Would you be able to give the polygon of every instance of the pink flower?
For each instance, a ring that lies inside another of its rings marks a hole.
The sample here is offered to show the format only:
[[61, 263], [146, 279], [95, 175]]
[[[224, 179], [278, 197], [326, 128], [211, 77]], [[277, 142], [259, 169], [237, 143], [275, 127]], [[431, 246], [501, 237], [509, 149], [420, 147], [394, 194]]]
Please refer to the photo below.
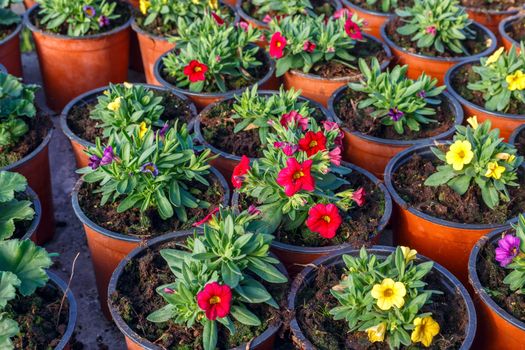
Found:
[[310, 53], [314, 52], [315, 48], [316, 48], [316, 44], [308, 40], [306, 41], [305, 42], [303, 48], [304, 51]]
[[248, 213], [251, 215], [259, 215], [261, 213], [261, 209], [260, 211], [256, 206], [252, 204], [253, 205], [250, 205], [248, 209]]
[[498, 246], [495, 250], [496, 255], [495, 259], [500, 263], [500, 266], [505, 267], [512, 262], [513, 259], [519, 254], [520, 250], [520, 238], [509, 234], [507, 234], [498, 241]]
[[282, 149], [283, 153], [289, 157], [294, 155], [297, 151], [299, 147], [296, 145], [286, 142], [275, 142], [274, 145], [275, 148], [279, 148]]
[[279, 185], [284, 187], [284, 192], [289, 198], [302, 189], [309, 192], [314, 191], [315, 187], [314, 179], [311, 174], [312, 160], [307, 160], [301, 164], [294, 158], [289, 158], [287, 161], [287, 167], [281, 170], [279, 173], [276, 181]]
[[280, 32], [275, 32], [272, 36], [270, 43], [270, 47], [269, 52], [270, 56], [277, 59], [282, 58], [284, 54], [284, 50], [287, 44], [287, 39], [283, 36], [282, 36]]
[[436, 27], [433, 25], [426, 27], [426, 32], [427, 34], [436, 35], [437, 31]]
[[264, 23], [268, 23], [272, 21], [272, 17], [267, 14], [262, 20]]
[[207, 223], [212, 220], [217, 212], [219, 212], [219, 208], [214, 208], [210, 213], [205, 216], [202, 220], [197, 222], [192, 225], [194, 227], [198, 227], [203, 225]]
[[342, 17], [349, 18], [353, 15], [352, 14], [351, 11], [346, 8], [342, 8], [338, 10], [333, 14], [333, 19], [338, 19]]
[[299, 127], [304, 131], [308, 128], [308, 118], [304, 117], [295, 110], [293, 110], [290, 112], [282, 115], [282, 116], [280, 120], [281, 125], [283, 126], [287, 129], [290, 125], [296, 125]]
[[249, 25], [248, 23], [244, 21], [241, 21], [236, 24], [236, 26], [237, 26], [245, 31], [248, 31], [249, 29]]
[[341, 154], [341, 148], [337, 147], [331, 151], [329, 152], [330, 162], [336, 166], [340, 166], [342, 157]]
[[207, 318], [213, 321], [219, 318], [224, 318], [230, 313], [232, 297], [231, 288], [227, 285], [221, 285], [217, 282], [207, 283], [202, 291], [197, 294], [197, 301], [198, 305], [205, 313]]
[[365, 200], [366, 192], [364, 188], [362, 187], [355, 191], [354, 191], [352, 195], [352, 198], [360, 208], [362, 206], [365, 204]]
[[345, 24], [345, 30], [348, 36], [353, 39], [355, 40], [359, 40], [363, 39], [362, 32], [358, 24], [352, 21], [352, 19], [348, 18]]

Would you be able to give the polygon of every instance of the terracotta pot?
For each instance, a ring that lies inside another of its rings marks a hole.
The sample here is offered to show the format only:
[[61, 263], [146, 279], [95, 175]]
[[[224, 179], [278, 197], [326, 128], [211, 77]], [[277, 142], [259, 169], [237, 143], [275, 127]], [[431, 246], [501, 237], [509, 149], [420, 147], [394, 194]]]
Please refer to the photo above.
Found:
[[[436, 140], [450, 139], [455, 131], [455, 126], [440, 134], [428, 138], [413, 140], [399, 140], [385, 139], [367, 135], [357, 131], [350, 131], [347, 127], [343, 127], [344, 124], [336, 113], [335, 107], [339, 102], [348, 87], [344, 86], [335, 92], [330, 99], [328, 103], [328, 109], [330, 112], [329, 119], [335, 122], [342, 126], [344, 134], [343, 145], [344, 143], [343, 154], [344, 160], [357, 165], [371, 172], [376, 176], [382, 180], [386, 166], [392, 157], [404, 150], [414, 145]], [[461, 125], [464, 117], [463, 111], [459, 103], [447, 92], [443, 92], [442, 96], [445, 103], [449, 105], [455, 116], [455, 121], [454, 125]]]
[[[164, 54], [156, 61], [154, 69], [155, 78], [159, 81], [161, 85], [165, 87], [183, 94], [190, 98], [196, 105], [199, 111], [203, 109], [210, 104], [228, 97], [234, 94], [240, 95], [245, 90], [252, 87], [254, 85], [243, 88], [225, 92], [209, 93], [204, 92], [198, 93], [176, 87], [164, 79], [161, 72], [163, 72], [164, 68], [163, 60], [170, 52]], [[275, 63], [266, 52], [260, 51], [264, 53], [265, 60], [269, 69], [262, 79], [257, 82], [260, 89], [277, 89], [277, 80], [274, 75], [275, 69]]]
[[[345, 266], [341, 255], [359, 256], [359, 249], [346, 248], [346, 249], [339, 251], [318, 259], [305, 268], [301, 272], [294, 280], [288, 298], [288, 309], [292, 311], [294, 316], [290, 323], [290, 327], [292, 334], [292, 340], [297, 349], [304, 350], [312, 350], [317, 349], [308, 339], [302, 331], [295, 315], [295, 311], [298, 301], [298, 297], [303, 289], [311, 287], [314, 281], [319, 266], [331, 267], [334, 266]], [[468, 324], [466, 325], [465, 338], [459, 350], [467, 350], [471, 348], [477, 328], [476, 311], [471, 298], [467, 291], [460, 281], [442, 266], [434, 262], [433, 270], [442, 286], [442, 290], [447, 290], [450, 294], [460, 294], [467, 311]], [[385, 258], [393, 252], [395, 248], [383, 246], [375, 246], [367, 250], [370, 253]], [[427, 258], [418, 254], [418, 259], [423, 262], [430, 260]]]
[[480, 123], [488, 119], [492, 122], [492, 127], [500, 129], [500, 136], [507, 140], [513, 130], [514, 130], [525, 122], [525, 115], [511, 114], [500, 112], [490, 111], [469, 101], [460, 95], [455, 89], [452, 83], [454, 77], [461, 68], [466, 65], [479, 63], [479, 59], [472, 59], [457, 64], [447, 72], [445, 79], [445, 85], [447, 86], [447, 90], [454, 98], [458, 100], [462, 107], [466, 116], [470, 117], [475, 115]]
[[408, 65], [407, 77], [411, 79], [416, 79], [423, 73], [438, 79], [438, 84], [441, 85], [445, 84], [445, 76], [448, 70], [457, 63], [472, 59], [479, 59], [480, 57], [487, 56], [493, 52], [497, 46], [497, 41], [495, 35], [486, 28], [479, 24], [474, 22], [473, 25], [483, 32], [490, 41], [490, 47], [478, 54], [470, 56], [449, 58], [433, 57], [410, 52], [404, 48], [400, 47], [389, 38], [386, 32], [386, 28], [395, 17], [391, 17], [381, 28], [381, 34], [383, 41], [385, 41], [391, 49], [393, 54], [399, 65]]
[[[87, 217], [79, 205], [78, 196], [78, 190], [81, 186], [83, 182], [82, 177], [77, 183], [72, 193], [72, 203], [74, 211], [78, 219], [82, 222], [87, 239], [96, 279], [100, 305], [105, 316], [109, 319], [111, 318], [107, 303], [107, 294], [108, 286], [112, 273], [123, 258], [139, 245], [143, 245], [148, 239], [135, 237], [130, 235], [110, 231], [100, 226]], [[218, 179], [224, 190], [224, 196], [223, 205], [228, 206], [230, 198], [230, 192], [227, 183], [220, 173], [215, 169], [211, 167], [211, 173]]]
[[46, 96], [47, 106], [56, 111], [62, 109], [71, 99], [87, 91], [113, 83], [119, 83], [127, 80], [129, 60], [130, 34], [130, 28], [131, 18], [123, 25], [105, 33], [80, 37], [70, 37], [46, 32], [36, 27], [33, 21], [40, 8], [38, 5], [28, 11], [25, 22], [28, 28], [32, 31], [40, 64]]
[[[184, 240], [185, 238], [194, 234], [193, 230], [189, 231], [183, 231], [171, 233], [151, 240], [136, 248], [127, 256], [121, 261], [111, 277], [107, 293], [110, 297], [116, 291], [119, 279], [128, 263], [134, 259], [144, 254], [147, 249], [153, 248], [169, 241]], [[118, 312], [113, 306], [109, 298], [108, 299], [109, 309], [114, 322], [120, 330], [125, 335], [126, 345], [128, 350], [162, 350], [163, 348], [141, 337], [127, 325]], [[277, 335], [282, 325], [282, 321], [277, 324], [270, 326], [260, 335], [249, 342], [236, 347], [230, 350], [244, 350], [248, 349], [255, 350], [273, 350], [276, 342]], [[276, 266], [281, 272], [287, 276], [287, 273], [283, 265], [280, 264]]]
[[364, 28], [367, 33], [379, 39], [379, 40], [383, 40], [381, 37], [381, 28], [384, 23], [394, 14], [390, 13], [386, 13], [365, 9], [354, 4], [349, 0], [341, 0], [344, 6], [349, 9], [352, 13], [356, 13], [360, 18], [364, 19], [367, 23]]
[[[89, 157], [84, 151], [91, 147], [95, 147], [95, 144], [79, 137], [68, 127], [68, 117], [71, 110], [74, 106], [84, 103], [88, 101], [95, 100], [98, 96], [102, 95], [104, 91], [108, 89], [108, 85], [107, 87], [98, 88], [80, 95], [68, 103], [64, 108], [60, 116], [60, 123], [62, 131], [70, 141], [73, 152], [75, 157], [77, 168], [82, 168], [87, 166], [89, 162]], [[183, 100], [188, 102], [189, 107], [194, 118], [197, 114], [196, 106], [185, 96], [174, 91], [170, 91], [174, 95]], [[169, 91], [169, 90], [162, 87], [144, 84], [136, 84], [148, 87], [149, 89], [161, 91]], [[188, 126], [189, 130], [191, 131], [193, 127], [191, 121]]]
[[18, 77], [23, 77], [22, 63], [21, 59], [20, 40], [20, 33], [23, 27], [23, 23], [20, 23], [13, 32], [6, 37], [0, 41], [0, 63], [6, 68], [9, 73]]
[[20, 239], [24, 240], [29, 239], [36, 241], [36, 233], [40, 224], [42, 216], [42, 209], [40, 201], [37, 194], [28, 186], [25, 192], [28, 198], [32, 202], [34, 211], [35, 213], [32, 221], [26, 232]]
[[51, 129], [48, 134], [37, 148], [32, 152], [18, 161], [0, 169], [2, 170], [20, 173], [26, 178], [30, 187], [37, 193], [42, 205], [42, 219], [38, 228], [32, 237], [33, 241], [40, 245], [44, 244], [53, 239], [55, 228], [55, 224], [53, 202], [51, 179], [49, 160], [49, 143], [52, 137], [53, 132]]
[[475, 341], [475, 349], [523, 349], [524, 345], [523, 340], [525, 336], [525, 323], [513, 316], [495, 302], [489, 295], [480, 281], [477, 271], [477, 266], [478, 257], [486, 245], [495, 243], [506, 229], [491, 232], [479, 240], [474, 247], [470, 255], [468, 268], [469, 276], [469, 281], [475, 293], [473, 296], [478, 314], [479, 324], [480, 328]]
[[480, 237], [493, 230], [508, 226], [511, 222], [515, 222], [518, 218], [512, 218], [503, 224], [468, 224], [454, 222], [434, 217], [412, 207], [400, 196], [393, 184], [393, 175], [402, 165], [407, 163], [413, 155], [417, 154], [424, 158], [435, 158], [430, 148], [435, 145], [431, 143], [414, 146], [396, 155], [388, 164], [385, 171], [385, 184], [394, 201], [393, 223], [394, 241], [396, 245], [408, 246], [416, 250], [420, 253], [441, 264], [466, 284], [468, 283], [468, 254]]
[[501, 11], [481, 9], [481, 8], [466, 7], [465, 9], [470, 19], [482, 25], [498, 36], [498, 39], [501, 40], [501, 36], [499, 35], [498, 28], [500, 22], [508, 17], [516, 15], [520, 11], [516, 9], [512, 10]]
[[24, 4], [26, 8], [27, 9], [28, 9], [36, 5], [37, 4], [36, 1], [32, 0], [23, 0]]
[[[235, 100], [235, 96], [233, 93], [229, 96], [221, 100], [213, 103], [209, 105], [199, 114], [195, 120], [195, 136], [197, 141], [206, 148], [210, 149], [214, 155], [218, 155], [218, 158], [211, 161], [212, 165], [219, 170], [228, 181], [230, 180], [235, 166], [240, 162], [241, 157], [233, 154], [228, 153], [216, 147], [208, 142], [205, 138], [202, 130], [201, 121], [201, 116], [205, 114], [218, 105], [228, 101]], [[320, 109], [327, 120], [329, 114], [327, 110], [320, 104], [305, 97], [299, 96], [299, 101], [309, 102], [312, 107], [315, 108]], [[278, 94], [280, 91], [272, 90], [259, 90], [258, 95], [268, 96]]]
[[[292, 278], [302, 270], [306, 266], [310, 264], [317, 259], [332, 254], [337, 251], [344, 249], [352, 249], [352, 246], [348, 243], [338, 245], [321, 247], [312, 247], [298, 246], [274, 240], [271, 245], [271, 250], [279, 259], [284, 265]], [[392, 202], [391, 197], [383, 183], [369, 172], [353, 164], [343, 162], [342, 165], [350, 169], [363, 175], [374, 183], [384, 195], [384, 213], [380, 220], [375, 234], [370, 239], [371, 244], [378, 244], [379, 242], [381, 233], [389, 222], [392, 212]], [[232, 200], [232, 207], [239, 207], [239, 192], [234, 192]]]
[[[299, 89], [302, 91], [302, 95], [320, 103], [326, 107], [332, 94], [338, 89], [346, 85], [350, 82], [356, 81], [361, 78], [361, 74], [357, 74], [352, 77], [328, 78], [323, 78], [317, 75], [307, 73], [297, 70], [289, 70], [283, 76], [283, 82], [286, 89], [293, 88], [297, 90]], [[381, 68], [384, 70], [390, 63], [392, 56], [390, 49], [383, 43], [371, 35], [364, 34], [364, 37], [368, 40], [376, 42], [380, 44], [385, 52], [387, 57], [381, 64]]]
[[133, 8], [139, 8], [140, 0], [127, 0], [127, 2], [131, 4]]
[[521, 20], [525, 18], [525, 14], [518, 14], [518, 15], [507, 17], [499, 23], [498, 29], [498, 33], [504, 46], [507, 51], [510, 51], [511, 47], [514, 46], [517, 48], [519, 53], [521, 51], [520, 44], [513, 38], [508, 34], [507, 29], [513, 22], [517, 20]]

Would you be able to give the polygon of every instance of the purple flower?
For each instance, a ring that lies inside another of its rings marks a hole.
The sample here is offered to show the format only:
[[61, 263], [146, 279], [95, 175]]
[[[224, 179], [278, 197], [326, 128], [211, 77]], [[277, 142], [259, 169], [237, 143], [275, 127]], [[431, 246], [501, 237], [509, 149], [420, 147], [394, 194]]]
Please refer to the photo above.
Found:
[[96, 11], [94, 7], [88, 5], [84, 5], [83, 7], [83, 11], [87, 16], [91, 18], [95, 16], [96, 15]]
[[391, 108], [387, 114], [392, 120], [396, 122], [401, 118], [404, 116], [404, 112], [400, 111], [396, 106], [395, 108]]
[[293, 156], [297, 151], [299, 147], [296, 145], [286, 142], [275, 142], [274, 145], [275, 148], [279, 148], [282, 149], [283, 153], [288, 156]]
[[104, 166], [105, 165], [111, 164], [116, 158], [116, 156], [114, 155], [112, 146], [107, 146], [104, 150], [103, 152], [103, 156], [100, 162], [100, 165]]
[[154, 177], [158, 176], [159, 172], [158, 169], [154, 163], [149, 162], [142, 165], [142, 166], [140, 171], [143, 173], [148, 173], [152, 175]]
[[89, 159], [89, 161], [88, 166], [91, 167], [92, 170], [96, 170], [100, 165], [101, 161], [101, 158], [96, 155], [92, 155]]
[[176, 292], [171, 288], [166, 287], [166, 288], [163, 289], [164, 293], [169, 294], [173, 294]]
[[99, 27], [103, 28], [101, 27], [109, 26], [110, 22], [109, 18], [107, 18], [107, 17], [103, 15], [99, 17], [98, 20]]
[[498, 248], [495, 249], [496, 257], [496, 261], [500, 262], [500, 266], [504, 267], [511, 263], [514, 257], [518, 256], [520, 244], [520, 239], [517, 237], [512, 235], [506, 234], [503, 238], [498, 241]]
[[166, 122], [160, 130], [159, 129], [158, 135], [161, 137], [165, 137], [166, 134], [169, 128], [168, 122], [167, 124]]
[[426, 32], [427, 34], [436, 35], [437, 31], [436, 27], [433, 25], [426, 27]]
[[252, 204], [253, 205], [250, 205], [248, 209], [248, 213], [251, 215], [259, 215], [261, 212], [256, 206]]
[[420, 90], [422, 91], [419, 91], [417, 95], [419, 96], [417, 97], [424, 98], [422, 99], [426, 98], [427, 95], [425, 90]]

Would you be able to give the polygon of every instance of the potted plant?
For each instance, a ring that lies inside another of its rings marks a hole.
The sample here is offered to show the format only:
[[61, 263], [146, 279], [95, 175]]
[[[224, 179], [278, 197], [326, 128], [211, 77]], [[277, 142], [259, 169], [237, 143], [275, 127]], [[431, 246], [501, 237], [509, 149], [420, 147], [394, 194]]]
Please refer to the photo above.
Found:
[[376, 39], [362, 32], [362, 20], [347, 11], [338, 16], [326, 17], [322, 15], [317, 17], [305, 16], [292, 16], [286, 17], [279, 21], [273, 19], [270, 23], [270, 38], [269, 50], [270, 56], [276, 59], [276, 73], [277, 77], [283, 76], [284, 85], [286, 89], [294, 88], [302, 91], [302, 95], [326, 106], [329, 98], [335, 90], [351, 81], [359, 80], [360, 74], [355, 65], [358, 57], [371, 59], [376, 56], [384, 69], [389, 64], [391, 56], [388, 48]]
[[108, 282], [113, 271], [120, 261], [133, 249], [149, 238], [171, 232], [189, 229], [199, 218], [212, 209], [229, 202], [229, 190], [223, 177], [208, 164], [210, 151], [195, 148], [186, 125], [177, 123], [172, 127], [154, 131], [153, 128], [135, 125], [131, 131], [111, 135], [103, 146], [99, 138], [95, 148], [90, 148], [88, 152], [90, 164], [76, 172], [84, 175], [77, 184], [72, 197], [74, 211], [79, 219], [83, 223], [95, 271], [101, 305], [105, 314], [109, 317], [106, 301]]
[[42, 220], [33, 238], [38, 244], [43, 244], [53, 238], [55, 227], [48, 148], [52, 133], [52, 123], [48, 117], [38, 112], [35, 103], [35, 92], [39, 88], [35, 85], [23, 84], [17, 77], [0, 72], [0, 170], [21, 173], [27, 180], [29, 185], [38, 195], [42, 203]]
[[197, 3], [190, 0], [174, 1], [167, 4], [162, 0], [140, 0], [139, 11], [136, 15], [133, 21], [132, 26], [138, 37], [143, 64], [146, 77], [146, 82], [150, 84], [161, 85], [156, 79], [153, 72], [154, 64], [161, 55], [173, 49], [176, 46], [168, 39], [172, 36], [177, 34], [177, 23], [179, 18], [187, 19], [190, 22], [203, 16], [205, 12], [211, 12], [222, 20], [229, 23], [233, 22], [236, 14], [232, 8], [217, 1], [204, 1]]
[[480, 239], [474, 247], [470, 255], [469, 264], [469, 280], [477, 296], [475, 300], [480, 319], [481, 318], [479, 335], [476, 340], [478, 346], [486, 348], [519, 348], [522, 344], [516, 341], [525, 334], [525, 316], [521, 307], [524, 301], [523, 293], [524, 283], [523, 253], [525, 253], [525, 218], [521, 213], [518, 222], [510, 228], [493, 231]]
[[366, 22], [367, 32], [377, 38], [381, 38], [381, 26], [393, 15], [396, 8], [404, 7], [406, 4], [411, 5], [412, 1], [386, 0], [341, 0], [344, 6], [352, 12], [356, 14]]
[[461, 0], [461, 5], [464, 6], [467, 13], [471, 19], [484, 26], [492, 32], [498, 34], [498, 40], [501, 40], [501, 35], [498, 31], [498, 27], [501, 22], [507, 18], [518, 14], [520, 10], [523, 10], [525, 3], [523, 0], [509, 1], [511, 2], [503, 1], [477, 0]]
[[513, 45], [519, 49], [520, 45], [520, 42], [525, 41], [525, 15], [517, 15], [509, 17], [501, 21], [498, 27], [498, 32], [501, 39], [504, 47], [509, 52]]
[[9, 73], [19, 77], [23, 77], [20, 46], [20, 35], [23, 25], [21, 17], [11, 10], [11, 5], [22, 2], [20, 0], [5, 0], [0, 3], [0, 63], [6, 67]]
[[503, 227], [516, 218], [525, 208], [525, 203], [520, 199], [525, 179], [522, 166], [523, 157], [517, 155], [514, 147], [506, 143], [500, 138], [498, 129], [491, 129], [490, 120], [478, 125], [477, 119], [473, 117], [468, 119], [470, 126], [458, 126], [453, 142], [415, 146], [400, 153], [388, 164], [385, 174], [385, 183], [395, 202], [395, 211], [394, 238], [397, 243], [411, 246], [443, 265], [463, 281], [467, 281], [467, 268], [468, 252], [481, 236], [494, 229]]
[[159, 237], [136, 249], [120, 264], [111, 279], [108, 302], [115, 322], [126, 337], [127, 345], [136, 349], [156, 349], [178, 347], [189, 347], [206, 350], [221, 349], [274, 349], [275, 340], [285, 316], [281, 311], [287, 290], [287, 276], [284, 267], [268, 252], [273, 237], [253, 230], [251, 223], [258, 214], [253, 212], [244, 212], [237, 214], [229, 210], [219, 209], [204, 226], [203, 235], [192, 235], [188, 232]]
[[317, 260], [301, 272], [293, 282], [288, 299], [288, 307], [294, 315], [290, 325], [295, 346], [300, 349], [398, 349], [420, 348], [443, 349], [470, 349], [476, 333], [476, 313], [472, 300], [464, 286], [446, 269], [422, 256], [414, 250], [404, 246], [395, 248], [379, 246], [368, 249], [355, 250], [347, 249]]
[[300, 96], [300, 92], [293, 89], [286, 91], [282, 86], [279, 91], [259, 90], [256, 84], [251, 89], [247, 89], [240, 95], [236, 95], [211, 104], [200, 113], [195, 123], [196, 139], [205, 147], [211, 149], [214, 154], [220, 156], [212, 161], [212, 165], [221, 171], [226, 178], [230, 178], [234, 167], [240, 162], [242, 154], [252, 159], [262, 156], [266, 143], [267, 135], [271, 129], [270, 122], [279, 123], [281, 119], [286, 118], [291, 115], [307, 119], [312, 118], [320, 122], [327, 119], [327, 113], [324, 107], [317, 103]]
[[[73, 98], [92, 89], [107, 85], [111, 82], [117, 83], [126, 81], [128, 70], [131, 15], [129, 5], [115, 0], [73, 0], [65, 2], [61, 0], [40, 0], [38, 6], [33, 7], [27, 12], [26, 25], [32, 32], [36, 47], [46, 95], [47, 106], [56, 111], [60, 110]], [[82, 76], [80, 80], [78, 73]]]
[[210, 14], [205, 14], [202, 19], [189, 22], [180, 18], [177, 25], [178, 35], [172, 39], [177, 48], [172, 52], [167, 53], [157, 60], [155, 68], [155, 77], [162, 85], [186, 95], [201, 109], [208, 105], [232, 94], [237, 94], [256, 84], [265, 88], [272, 88], [275, 83], [272, 79], [274, 71], [274, 64], [260, 47], [255, 45], [261, 34], [251, 26], [229, 26]]
[[381, 36], [391, 49], [399, 64], [409, 66], [407, 74], [409, 78], [415, 79], [424, 72], [430, 76], [437, 78], [440, 85], [444, 83], [445, 74], [454, 64], [470, 59], [476, 59], [490, 54], [495, 50], [497, 43], [494, 34], [481, 25], [469, 19], [463, 8], [459, 6], [458, 0], [432, 0], [428, 1], [414, 0], [414, 6], [396, 10], [396, 16], [389, 19], [381, 29]]
[[134, 125], [140, 125], [144, 122], [144, 127], [151, 127], [157, 130], [174, 125], [175, 121], [189, 124], [197, 114], [196, 107], [186, 96], [164, 88], [149, 85], [125, 83], [121, 85], [110, 84], [106, 87], [95, 89], [79, 96], [70, 102], [64, 109], [60, 118], [61, 127], [63, 131], [70, 140], [76, 160], [78, 168], [86, 167], [89, 162], [89, 157], [85, 151], [90, 147], [95, 147], [96, 136], [106, 140], [112, 132], [124, 131], [132, 129]]
[[444, 86], [436, 87], [438, 80], [423, 74], [414, 80], [406, 78], [408, 66], [395, 66], [392, 70], [382, 71], [378, 60], [374, 58], [370, 67], [360, 58], [359, 65], [363, 77], [359, 83], [350, 83], [336, 91], [329, 101], [328, 105], [331, 120], [343, 126], [345, 136], [343, 140], [344, 148], [343, 159], [371, 171], [376, 176], [382, 179], [387, 162], [399, 152], [413, 145], [435, 140], [450, 138], [455, 130], [454, 125], [460, 125], [463, 120], [463, 112], [459, 103], [446, 92]]
[[458, 64], [449, 71], [445, 79], [448, 90], [461, 104], [466, 115], [475, 115], [482, 121], [490, 119], [494, 126], [500, 129], [502, 137], [507, 139], [514, 130], [525, 122], [525, 51], [517, 52], [517, 48], [513, 47], [507, 54], [502, 47], [492, 55], [486, 58], [469, 60]]
[[303, 265], [308, 264], [319, 257], [349, 246], [357, 247], [377, 242], [382, 231], [388, 222], [391, 212], [391, 199], [378, 179], [363, 169], [353, 165], [341, 163], [341, 142], [343, 135], [337, 124], [326, 121], [321, 126], [313, 119], [308, 120], [297, 115], [283, 117], [280, 123], [271, 122], [273, 131], [268, 134], [263, 156], [251, 162], [248, 157], [243, 156], [238, 166], [234, 169], [231, 181], [239, 194], [234, 196], [233, 205], [243, 208], [254, 206], [261, 210], [261, 217], [258, 223], [265, 233], [275, 235], [276, 239], [272, 244], [272, 250], [281, 260], [292, 276], [300, 270]]

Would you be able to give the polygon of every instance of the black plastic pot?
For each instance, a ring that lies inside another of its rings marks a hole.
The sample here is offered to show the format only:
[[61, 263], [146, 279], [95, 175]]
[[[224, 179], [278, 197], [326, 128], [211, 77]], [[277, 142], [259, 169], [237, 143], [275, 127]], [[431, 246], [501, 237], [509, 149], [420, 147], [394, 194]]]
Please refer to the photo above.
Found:
[[8, 73], [6, 68], [1, 63], [0, 65], [0, 72], [6, 74]]
[[67, 327], [61, 340], [58, 345], [55, 346], [54, 350], [68, 350], [70, 345], [69, 342], [72, 336], [76, 326], [77, 316], [78, 311], [76, 301], [72, 291], [68, 289], [67, 284], [63, 281], [56, 275], [48, 270], [47, 274], [49, 277], [51, 282], [66, 295], [69, 307], [69, 318]]
[[[522, 125], [513, 131], [513, 132], [509, 138], [509, 144], [510, 144], [516, 147], [517, 141], [518, 141], [518, 137], [525, 129], [525, 124]], [[523, 157], [523, 154], [519, 154], [522, 155]]]
[[498, 28], [498, 33], [502, 40], [504, 48], [509, 51], [512, 46], [520, 47], [520, 43], [509, 35], [507, 29], [513, 22], [525, 18], [525, 14], [518, 14], [513, 16], [506, 18], [499, 23]]
[[[290, 293], [288, 297], [288, 309], [295, 313], [298, 296], [301, 290], [311, 286], [315, 278], [316, 272], [319, 266], [331, 267], [332, 266], [345, 266], [341, 255], [345, 255], [359, 256], [359, 250], [347, 248], [346, 249], [336, 252], [328, 256], [317, 259], [299, 273], [293, 281]], [[460, 349], [465, 350], [470, 349], [476, 333], [477, 322], [476, 319], [476, 312], [471, 298], [465, 288], [455, 276], [439, 264], [434, 262], [434, 269], [439, 275], [444, 289], [453, 294], [460, 294], [465, 304], [467, 311], [467, 316], [469, 321], [465, 339]], [[306, 338], [301, 329], [295, 315], [290, 324], [291, 331], [293, 335], [292, 338], [296, 346], [303, 350], [313, 350], [317, 348]], [[393, 252], [395, 248], [383, 246], [373, 246], [368, 252], [382, 257], [386, 257]], [[418, 261], [429, 261], [429, 259], [418, 254]]]

